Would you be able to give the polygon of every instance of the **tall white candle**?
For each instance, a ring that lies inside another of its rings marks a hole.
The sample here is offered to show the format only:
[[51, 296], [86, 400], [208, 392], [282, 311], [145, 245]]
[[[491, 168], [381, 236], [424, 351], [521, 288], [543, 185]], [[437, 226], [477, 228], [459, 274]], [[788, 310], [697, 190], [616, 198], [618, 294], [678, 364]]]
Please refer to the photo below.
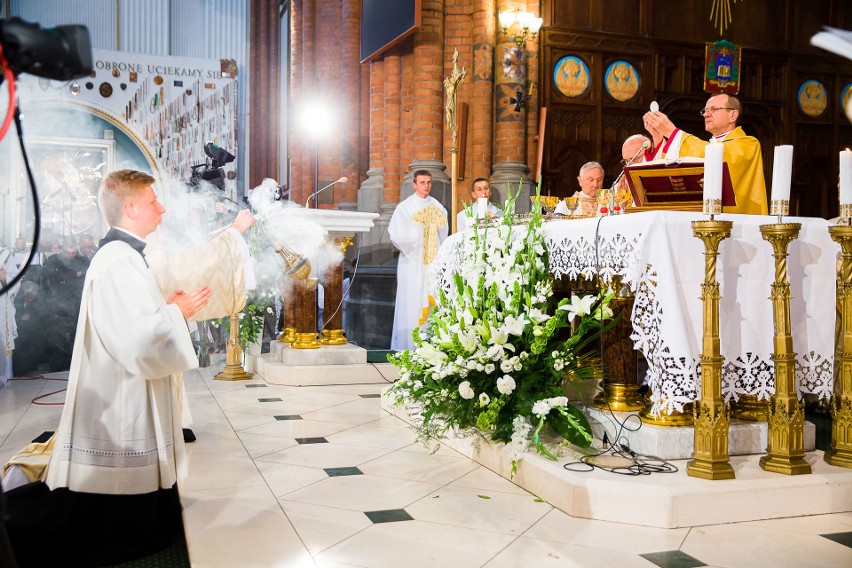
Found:
[[840, 205], [847, 205], [852, 204], [852, 151], [848, 150], [840, 151]]
[[721, 200], [722, 196], [722, 177], [723, 147], [723, 143], [710, 143], [705, 148], [704, 171], [704, 178], [703, 197], [705, 201], [709, 199]]
[[792, 166], [793, 146], [789, 145], [775, 146], [771, 194], [771, 201], [784, 200], [789, 201], [790, 197]]
[[476, 209], [476, 214], [477, 218], [482, 218], [486, 217], [488, 208], [488, 199], [484, 197], [480, 197], [482, 198], [477, 198]]

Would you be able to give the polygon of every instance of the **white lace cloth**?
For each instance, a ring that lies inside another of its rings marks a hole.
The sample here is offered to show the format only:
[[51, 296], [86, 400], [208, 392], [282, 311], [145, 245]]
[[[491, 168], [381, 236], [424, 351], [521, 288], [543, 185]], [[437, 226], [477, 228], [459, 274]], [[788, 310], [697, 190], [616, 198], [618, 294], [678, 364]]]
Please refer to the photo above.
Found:
[[[647, 378], [656, 414], [683, 410], [683, 405], [695, 399], [699, 391], [702, 326], [701, 286], [705, 271], [703, 242], [692, 235], [691, 221], [707, 219], [698, 213], [656, 211], [593, 219], [555, 221], [544, 224], [551, 270], [556, 277], [601, 276], [607, 281], [618, 273], [635, 294], [632, 338], [649, 363]], [[759, 225], [775, 222], [776, 217], [726, 214], [717, 218], [734, 221], [731, 236], [720, 243], [716, 277], [720, 285], [720, 329], [721, 353], [725, 358], [722, 376], [725, 399], [738, 399], [741, 394], [751, 394], [765, 400], [774, 390], [772, 303], [769, 299], [775, 271], [771, 245], [760, 236]], [[787, 218], [783, 221], [803, 224], [798, 238], [789, 244], [787, 264], [792, 298], [790, 307], [794, 350], [797, 354], [797, 391], [829, 398], [832, 391], [835, 312], [835, 268], [840, 246], [829, 238], [827, 220], [811, 218]], [[460, 260], [462, 236], [455, 234], [445, 241], [433, 266], [437, 284], [447, 290]]]

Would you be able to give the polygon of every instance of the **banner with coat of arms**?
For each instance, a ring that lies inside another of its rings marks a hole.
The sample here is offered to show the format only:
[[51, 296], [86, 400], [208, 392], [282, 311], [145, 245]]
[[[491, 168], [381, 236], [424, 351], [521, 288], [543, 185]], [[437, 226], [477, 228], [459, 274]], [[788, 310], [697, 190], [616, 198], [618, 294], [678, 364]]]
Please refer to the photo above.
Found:
[[705, 72], [704, 91], [711, 93], [724, 93], [732, 95], [738, 95], [740, 84], [740, 72], [741, 48], [725, 40], [706, 43], [705, 58]]

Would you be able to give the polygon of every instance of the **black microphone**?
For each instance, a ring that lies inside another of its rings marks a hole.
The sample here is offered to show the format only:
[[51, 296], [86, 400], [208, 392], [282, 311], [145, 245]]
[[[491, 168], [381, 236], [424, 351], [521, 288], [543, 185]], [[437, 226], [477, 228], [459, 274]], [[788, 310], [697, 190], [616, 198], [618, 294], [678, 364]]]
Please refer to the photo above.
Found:
[[348, 178], [345, 176], [343, 176], [338, 179], [321, 188], [315, 192], [310, 195], [307, 199], [305, 203], [305, 208], [308, 208], [310, 200], [326, 189], [338, 183], [344, 183], [348, 181]]

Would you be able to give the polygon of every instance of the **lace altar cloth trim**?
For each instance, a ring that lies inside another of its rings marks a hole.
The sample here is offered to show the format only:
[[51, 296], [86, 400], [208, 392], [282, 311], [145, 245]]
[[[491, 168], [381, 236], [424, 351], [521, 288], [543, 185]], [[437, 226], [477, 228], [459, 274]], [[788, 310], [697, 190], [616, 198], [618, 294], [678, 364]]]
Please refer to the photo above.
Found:
[[[654, 413], [683, 412], [683, 405], [696, 399], [700, 384], [701, 309], [700, 286], [704, 273], [703, 245], [693, 234], [685, 213], [651, 212], [594, 220], [556, 222], [545, 224], [545, 241], [548, 247], [550, 268], [555, 277], [578, 278], [598, 275], [607, 283], [618, 274], [635, 294], [631, 339], [648, 361], [647, 383], [650, 387]], [[734, 221], [733, 247], [721, 248], [717, 279], [722, 286], [721, 324], [722, 354], [726, 358], [722, 371], [723, 394], [727, 400], [737, 400], [743, 393], [765, 399], [774, 392], [774, 367], [770, 358], [772, 347], [772, 310], [768, 297], [773, 275], [771, 248], [759, 235], [760, 216], [729, 215]], [[792, 305], [797, 392], [828, 398], [832, 395], [834, 286], [833, 281], [834, 251], [829, 248], [827, 229], [817, 221], [809, 233], [803, 222], [802, 251], [791, 250], [790, 260], [791, 290], [798, 302]], [[432, 268], [437, 284], [448, 292], [463, 255], [462, 239], [454, 234], [444, 243]], [[815, 290], [820, 281], [831, 283], [823, 289]]]

